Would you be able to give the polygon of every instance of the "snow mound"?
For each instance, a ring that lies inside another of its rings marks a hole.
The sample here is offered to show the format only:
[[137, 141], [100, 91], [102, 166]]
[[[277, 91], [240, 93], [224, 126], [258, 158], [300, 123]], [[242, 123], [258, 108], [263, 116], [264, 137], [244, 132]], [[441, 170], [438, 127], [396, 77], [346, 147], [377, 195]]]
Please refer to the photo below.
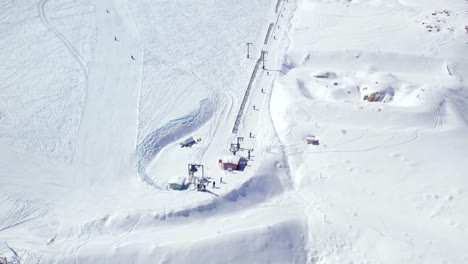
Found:
[[401, 83], [395, 76], [390, 73], [376, 72], [339, 73], [324, 71], [320, 71], [309, 74], [305, 73], [299, 75], [297, 82], [297, 87], [304, 97], [309, 99], [331, 101], [352, 101], [356, 102], [363, 100], [370, 102], [380, 102], [387, 103], [392, 101], [395, 94], [398, 90]]
[[380, 73], [362, 74], [358, 74], [362, 81], [363, 81], [361, 85], [358, 86], [358, 88], [361, 93], [362, 99], [371, 102], [387, 102], [392, 100], [395, 93], [394, 88], [398, 82], [397, 78], [393, 75], [388, 73]]

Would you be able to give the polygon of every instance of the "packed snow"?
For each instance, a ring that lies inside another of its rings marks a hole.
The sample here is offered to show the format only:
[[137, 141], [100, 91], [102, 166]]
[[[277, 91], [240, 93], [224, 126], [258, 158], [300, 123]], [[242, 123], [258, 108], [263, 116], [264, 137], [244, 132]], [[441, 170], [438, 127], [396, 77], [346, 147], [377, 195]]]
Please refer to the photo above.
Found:
[[[468, 263], [468, 212], [468, 164], [468, 2], [464, 0], [443, 1], [429, 0], [332, 0], [146, 1], [6, 0], [0, 4], [0, 263], [427, 263]], [[222, 162], [234, 163], [239, 160], [238, 169], [223, 170]], [[185, 181], [185, 185], [171, 189], [168, 183], [178, 184]]]

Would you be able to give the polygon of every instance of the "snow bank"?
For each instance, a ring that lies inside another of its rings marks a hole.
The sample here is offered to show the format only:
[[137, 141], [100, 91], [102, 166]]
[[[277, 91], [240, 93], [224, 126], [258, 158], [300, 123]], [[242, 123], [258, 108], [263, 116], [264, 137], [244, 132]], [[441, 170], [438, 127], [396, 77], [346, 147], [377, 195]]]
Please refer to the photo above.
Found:
[[[156, 240], [138, 239], [131, 242], [115, 246], [111, 250], [105, 245], [100, 245], [95, 243], [86, 245], [80, 249], [81, 254], [75, 259], [76, 263], [95, 263], [105, 261], [110, 261], [114, 263], [127, 263], [129, 258], [139, 263], [158, 263], [162, 262], [175, 263], [200, 262], [222, 262], [227, 261], [231, 263], [250, 263], [254, 262], [281, 263], [289, 262], [298, 263], [305, 263], [305, 253], [303, 249], [303, 224], [299, 221], [289, 221], [282, 223], [246, 228], [233, 232], [225, 231], [222, 226], [209, 226], [203, 229], [211, 235], [207, 238], [199, 239], [195, 237], [181, 237], [181, 242], [176, 238], [168, 238], [168, 241], [174, 240], [174, 242], [163, 242]], [[64, 259], [65, 264], [72, 259]]]
[[[147, 183], [153, 186], [157, 186], [155, 182], [147, 174], [146, 170], [149, 163], [159, 152], [162, 149], [166, 146], [188, 135], [191, 131], [195, 131], [206, 123], [212, 116], [214, 110], [213, 102], [210, 102], [207, 98], [200, 103], [200, 109], [185, 116], [171, 121], [166, 125], [150, 133], [143, 141], [138, 148], [138, 171], [142, 180]], [[161, 188], [164, 186], [159, 186], [157, 187]]]

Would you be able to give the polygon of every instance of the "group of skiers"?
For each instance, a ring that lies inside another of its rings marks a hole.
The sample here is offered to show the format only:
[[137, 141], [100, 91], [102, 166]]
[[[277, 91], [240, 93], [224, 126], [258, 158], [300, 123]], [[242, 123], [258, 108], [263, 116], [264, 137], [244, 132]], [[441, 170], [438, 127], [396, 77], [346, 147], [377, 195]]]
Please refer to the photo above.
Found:
[[[114, 36], [114, 41], [118, 42], [119, 41], [117, 37], [118, 36]], [[136, 60], [133, 55], [131, 55], [131, 59], [134, 60]], [[108, 9], [106, 10], [107, 14], [110, 14], [110, 12]]]

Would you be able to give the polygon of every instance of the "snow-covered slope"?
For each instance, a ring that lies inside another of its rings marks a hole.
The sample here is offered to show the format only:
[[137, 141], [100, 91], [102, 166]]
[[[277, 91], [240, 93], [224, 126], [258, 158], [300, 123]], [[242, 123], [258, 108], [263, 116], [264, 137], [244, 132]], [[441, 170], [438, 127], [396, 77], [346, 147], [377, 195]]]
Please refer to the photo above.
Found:
[[[468, 166], [467, 107], [468, 91], [466, 82], [468, 61], [465, 29], [467, 6], [466, 1], [439, 2], [417, 1], [410, 3], [399, 1], [310, 1], [301, 1], [293, 22], [290, 45], [282, 65], [283, 72], [275, 82], [271, 104], [272, 116], [290, 164], [295, 190], [303, 197], [306, 204], [309, 230], [308, 237], [309, 261], [321, 263], [343, 263], [351, 260], [360, 263], [464, 263], [468, 261], [468, 252], [463, 242], [468, 238], [467, 215], [468, 198], [466, 194]], [[312, 134], [318, 141], [318, 145], [305, 145], [305, 138]]]
[[[468, 214], [467, 181], [468, 116], [467, 2], [463, 0], [445, 1], [322, 0], [158, 1], [137, 0], [65, 1], [1, 1], [0, 5], [0, 212], [0, 256], [13, 263], [284, 263], [468, 263], [466, 246]], [[189, 163], [202, 164], [208, 191], [199, 193], [192, 184], [182, 191], [167, 190], [167, 183], [173, 176], [186, 177]], [[246, 158], [242, 171], [222, 171], [217, 161], [225, 156], [238, 137], [243, 137], [239, 154]], [[179, 142], [190, 136], [198, 140], [191, 148], [181, 148]], [[305, 144], [306, 136], [316, 136], [314, 145]], [[262, 70], [261, 50], [267, 51]], [[246, 43], [252, 43], [248, 60]]]
[[95, 30], [94, 5], [89, 1], [61, 1], [61, 3], [53, 3], [45, 1], [1, 1], [0, 6], [0, 21], [1, 25], [0, 38], [1, 81], [0, 128], [0, 138], [4, 141], [8, 141], [10, 145], [34, 151], [40, 155], [68, 163], [73, 159], [73, 153], [81, 115], [84, 107], [89, 63], [94, 49]]

